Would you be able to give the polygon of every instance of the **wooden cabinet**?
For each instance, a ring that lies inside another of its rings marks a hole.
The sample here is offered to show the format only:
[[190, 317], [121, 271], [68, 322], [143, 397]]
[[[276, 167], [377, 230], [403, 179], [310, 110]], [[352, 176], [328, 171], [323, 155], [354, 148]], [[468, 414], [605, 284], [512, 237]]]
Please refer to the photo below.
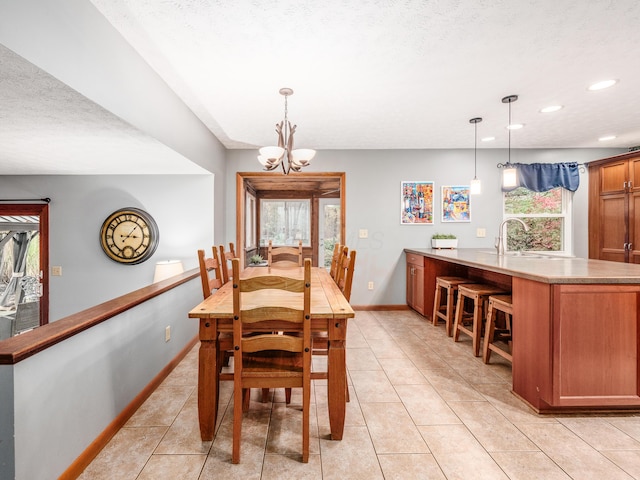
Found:
[[639, 407], [640, 403], [640, 357], [638, 351], [638, 335], [640, 331], [640, 285], [565, 284], [553, 285], [514, 277], [512, 291], [514, 314], [518, 326], [513, 335], [513, 391], [539, 412], [577, 408], [610, 407], [615, 408]]
[[640, 152], [637, 151], [589, 163], [589, 258], [621, 262], [640, 263]]
[[411, 253], [406, 253], [406, 297], [407, 305], [423, 315], [425, 315], [425, 285], [424, 281], [425, 277], [424, 256]]

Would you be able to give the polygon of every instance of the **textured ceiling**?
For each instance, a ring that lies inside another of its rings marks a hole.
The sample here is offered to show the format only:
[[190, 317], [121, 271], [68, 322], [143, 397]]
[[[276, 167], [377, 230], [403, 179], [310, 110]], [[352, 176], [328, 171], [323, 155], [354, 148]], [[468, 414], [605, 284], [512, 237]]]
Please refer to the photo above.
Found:
[[152, 172], [160, 174], [167, 173], [204, 173], [203, 169], [151, 137], [133, 127], [6, 48], [0, 44], [0, 100], [2, 124], [0, 128], [0, 174], [140, 174]]
[[[636, 0], [376, 0], [347, 2], [342, 0], [303, 1], [191, 0], [90, 0], [93, 5], [162, 78], [227, 148], [248, 148], [275, 143], [274, 125], [284, 116], [284, 101], [277, 91], [286, 85], [296, 91], [289, 101], [289, 119], [298, 125], [296, 146], [323, 149], [473, 148], [474, 131], [468, 119], [478, 116], [485, 118], [478, 126], [478, 137], [495, 136], [495, 142], [479, 142], [479, 148], [507, 148], [508, 107], [500, 98], [514, 93], [521, 97], [512, 106], [512, 120], [526, 125], [511, 135], [511, 148], [628, 147], [640, 144], [640, 27], [640, 3]], [[201, 172], [201, 168], [6, 49], [0, 47], [0, 104], [5, 113], [0, 135], [0, 157], [19, 173], [104, 173], [122, 167], [121, 172]], [[609, 78], [620, 80], [613, 88], [596, 92], [587, 91], [588, 84]], [[556, 113], [542, 114], [538, 110], [554, 103], [565, 107]], [[602, 135], [617, 135], [613, 141], [598, 142]], [[105, 162], [122, 162], [111, 169]]]
[[[486, 119], [478, 127], [479, 136], [496, 136], [492, 147], [506, 147], [508, 107], [500, 98], [515, 93], [521, 97], [512, 107], [512, 119], [526, 124], [523, 130], [512, 133], [513, 147], [603, 147], [597, 138], [608, 133], [618, 137], [605, 146], [626, 147], [640, 143], [640, 95], [636, 94], [640, 79], [640, 3], [636, 0], [603, 1], [597, 0], [376, 0], [348, 2], [341, 0], [305, 1], [151, 0], [92, 0], [102, 13], [181, 96], [228, 148], [274, 144], [273, 125], [283, 117], [283, 99], [278, 93], [279, 87], [292, 87], [296, 93], [289, 100], [289, 118], [298, 124], [297, 145], [322, 149], [446, 148], [472, 146], [473, 128], [467, 120], [478, 115]], [[588, 92], [587, 85], [606, 78], [620, 79], [620, 83], [608, 91]], [[540, 114], [539, 109], [553, 103], [566, 106], [556, 114]]]

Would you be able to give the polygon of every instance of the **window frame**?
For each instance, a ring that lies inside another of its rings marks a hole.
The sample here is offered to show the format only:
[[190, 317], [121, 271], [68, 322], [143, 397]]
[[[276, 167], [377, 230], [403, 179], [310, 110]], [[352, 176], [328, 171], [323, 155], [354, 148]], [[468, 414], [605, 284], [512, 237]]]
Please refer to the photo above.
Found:
[[[502, 199], [502, 216], [504, 221], [510, 218], [518, 218], [522, 220], [529, 218], [561, 218], [563, 226], [562, 245], [562, 249], [557, 251], [539, 250], [526, 250], [529, 251], [547, 255], [560, 256], [573, 256], [573, 192], [561, 187], [557, 187], [562, 189], [562, 212], [558, 213], [522, 214], [506, 213], [506, 196], [509, 192], [503, 192]], [[516, 251], [512, 250], [508, 250], [507, 231], [507, 225], [505, 224], [501, 233], [504, 239], [505, 253], [515, 253]], [[526, 187], [517, 187], [521, 189]]]

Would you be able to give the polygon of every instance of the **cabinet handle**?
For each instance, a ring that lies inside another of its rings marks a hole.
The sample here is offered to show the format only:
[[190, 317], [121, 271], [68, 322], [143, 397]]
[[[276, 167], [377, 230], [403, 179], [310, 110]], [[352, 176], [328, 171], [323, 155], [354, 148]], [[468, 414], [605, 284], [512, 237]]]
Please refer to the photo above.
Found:
[[627, 246], [627, 248], [630, 252], [632, 249], [632, 243], [628, 243]]
[[633, 188], [632, 187], [632, 181], [628, 181], [627, 184], [629, 189]]
[[624, 181], [623, 184], [623, 189], [626, 189], [627, 185], [627, 181]]

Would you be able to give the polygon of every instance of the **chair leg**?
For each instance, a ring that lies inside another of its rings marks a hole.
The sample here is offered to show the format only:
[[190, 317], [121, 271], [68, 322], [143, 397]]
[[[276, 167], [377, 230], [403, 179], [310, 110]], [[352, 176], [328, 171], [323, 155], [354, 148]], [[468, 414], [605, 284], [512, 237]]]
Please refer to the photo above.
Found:
[[269, 388], [262, 388], [262, 392], [261, 401], [263, 403], [267, 403], [269, 395]]
[[243, 389], [243, 395], [234, 395], [233, 425], [232, 455], [232, 463], [237, 465], [240, 461], [240, 453], [241, 433], [242, 421], [244, 409], [244, 404], [245, 391], [249, 389]]
[[310, 396], [310, 385], [303, 389], [303, 416], [302, 423], [303, 421], [302, 430], [303, 439], [302, 458], [302, 462], [307, 464], [309, 460], [310, 428], [309, 422]]
[[473, 331], [472, 345], [474, 356], [478, 357], [480, 354], [480, 344], [483, 318], [484, 302], [482, 298], [476, 298], [474, 301]]
[[291, 402], [291, 392], [292, 392], [291, 388], [285, 388], [285, 401], [288, 406]]
[[455, 314], [455, 320], [453, 330], [453, 339], [456, 343], [459, 338], [459, 331], [458, 327], [462, 322], [464, 306], [464, 296], [458, 294], [458, 296]]
[[432, 323], [435, 327], [438, 323], [438, 317], [437, 313], [439, 312], [441, 300], [441, 289], [440, 285], [436, 284], [436, 288], [434, 300], [433, 314], [432, 319]]
[[248, 389], [243, 389], [242, 398], [242, 411], [245, 413], [249, 411], [250, 403], [250, 392], [251, 390], [247, 388]]
[[489, 347], [493, 339], [495, 328], [495, 317], [493, 309], [490, 304], [489, 308], [486, 321], [485, 335], [483, 349], [483, 361], [486, 365], [490, 362], [491, 350]]

